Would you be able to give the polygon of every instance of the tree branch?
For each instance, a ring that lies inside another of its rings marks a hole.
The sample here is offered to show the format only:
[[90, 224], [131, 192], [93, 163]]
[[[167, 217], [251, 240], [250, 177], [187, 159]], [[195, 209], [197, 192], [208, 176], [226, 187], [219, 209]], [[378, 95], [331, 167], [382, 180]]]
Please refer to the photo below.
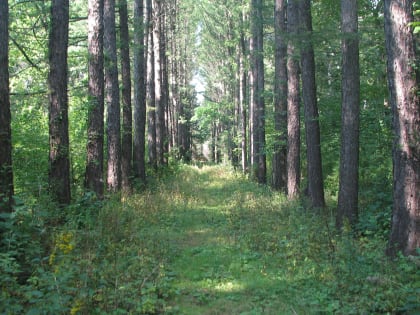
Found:
[[30, 65], [34, 67], [36, 69], [41, 72], [41, 71], [40, 67], [33, 62], [25, 51], [24, 49], [13, 37], [9, 36], [9, 37], [13, 43], [23, 55]]

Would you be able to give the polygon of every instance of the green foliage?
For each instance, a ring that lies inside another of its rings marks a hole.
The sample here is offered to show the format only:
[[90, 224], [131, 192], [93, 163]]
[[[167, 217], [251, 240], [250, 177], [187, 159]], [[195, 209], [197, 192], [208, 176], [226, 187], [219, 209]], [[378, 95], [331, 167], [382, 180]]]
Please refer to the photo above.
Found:
[[48, 68], [46, 60], [47, 56], [48, 18], [49, 8], [47, 2], [29, 2], [21, 3], [16, 2], [10, 9], [10, 50], [9, 55], [12, 125], [13, 155], [13, 164], [15, 179], [15, 187], [16, 193], [24, 193], [29, 199], [40, 195], [46, 187], [46, 179], [48, 175], [48, 113], [46, 92], [47, 72]]
[[[48, 89], [47, 85], [48, 65], [48, 52], [49, 2], [41, 1], [15, 1], [10, 7], [10, 50], [9, 55], [12, 122], [13, 164], [15, 179], [15, 191], [26, 203], [33, 202], [44, 193], [48, 184]], [[73, 182], [76, 188], [82, 184], [85, 166], [87, 101], [87, 37], [86, 28], [87, 2], [79, 0], [71, 1], [70, 11], [70, 41], [68, 53], [69, 71], [69, 109], [71, 162]]]
[[[169, 167], [157, 170], [148, 170], [148, 188], [129, 196], [109, 196], [102, 202], [82, 192], [86, 155], [87, 84], [86, 1], [74, 0], [70, 5], [69, 93], [70, 142], [74, 203], [66, 208], [58, 208], [47, 198], [48, 164], [47, 52], [49, 3], [45, 1], [14, 1], [10, 6], [10, 59], [13, 149], [16, 201], [15, 213], [1, 217], [0, 289], [0, 314], [206, 314], [223, 313], [227, 314], [366, 313], [414, 313], [420, 309], [418, 259], [400, 257], [394, 261], [385, 260], [383, 252], [389, 233], [392, 199], [391, 152], [392, 140], [390, 111], [386, 104], [385, 58], [381, 9], [381, 1], [360, 1], [361, 118], [360, 153], [360, 220], [354, 233], [336, 234], [333, 228], [334, 206], [319, 213], [308, 212], [304, 202], [287, 202], [283, 196], [249, 182], [229, 169], [217, 167], [198, 170], [175, 163], [176, 154], [171, 155]], [[205, 103], [195, 109], [192, 121], [195, 141], [202, 143], [209, 139], [218, 123], [218, 146], [227, 152], [232, 143], [240, 143], [240, 136], [234, 134], [237, 52], [241, 33], [249, 38], [248, 21], [241, 21], [241, 13], [249, 13], [249, 1], [197, 1], [185, 0], [180, 2], [179, 21], [175, 38], [187, 56], [169, 56], [178, 59], [193, 56], [184, 63], [201, 75], [207, 85]], [[341, 118], [340, 108], [341, 56], [339, 25], [339, 0], [314, 0], [312, 4], [318, 93], [325, 187], [331, 205], [337, 197]], [[264, 9], [267, 122], [267, 153], [271, 153], [275, 135], [272, 106], [274, 40], [271, 23], [272, 3], [267, 3]], [[178, 120], [187, 123], [196, 105], [191, 85], [178, 89], [185, 112]], [[411, 26], [417, 36], [420, 28], [416, 20]], [[417, 19], [420, 10], [415, 6], [414, 12]]]
[[[237, 314], [252, 314], [337, 313], [352, 314], [375, 313], [393, 313], [407, 309], [414, 310], [420, 308], [417, 302], [410, 304], [417, 291], [418, 272], [414, 270], [417, 263], [402, 257], [397, 261], [389, 261], [383, 256], [386, 243], [381, 233], [368, 233], [362, 237], [348, 233], [339, 236], [335, 231], [333, 211], [329, 208], [322, 212], [310, 212], [299, 202], [288, 202], [283, 195], [275, 193], [264, 187], [252, 183], [225, 168], [204, 168], [198, 173], [184, 171], [172, 195], [183, 195], [184, 205], [171, 214], [171, 229], [177, 254], [171, 264], [177, 275], [174, 284], [177, 294], [172, 305], [177, 305], [182, 314], [212, 314], [216, 313]], [[384, 232], [377, 226], [375, 231]], [[409, 267], [403, 271], [407, 263]]]
[[52, 211], [45, 216], [35, 210], [22, 206], [11, 217], [5, 217], [1, 227], [4, 237], [2, 238], [0, 262], [1, 275], [0, 282], [2, 292], [0, 307], [0, 314], [102, 314], [106, 313], [119, 314], [156, 314], [163, 307], [165, 298], [170, 294], [170, 284], [172, 277], [167, 271], [164, 263], [167, 249], [164, 241], [159, 235], [149, 234], [143, 231], [158, 214], [152, 213], [148, 214], [148, 196], [137, 196], [123, 202], [115, 198], [108, 201], [106, 206], [88, 196], [67, 209], [67, 223], [63, 226], [52, 227], [50, 220]]
[[420, 33], [420, 23], [419, 19], [420, 15], [420, 6], [418, 2], [414, 1], [413, 4], [413, 14], [415, 18], [415, 21], [412, 22], [411, 25], [413, 28], [413, 33], [416, 34]]
[[48, 116], [46, 108], [42, 105], [42, 99], [37, 102], [22, 96], [22, 98], [13, 99], [14, 103], [12, 107], [13, 113], [12, 127], [13, 147], [13, 165], [14, 169], [16, 193], [26, 195], [27, 198], [34, 197], [39, 197], [47, 189], [48, 163], [48, 127], [47, 123]]
[[[273, 192], [265, 186], [255, 184], [228, 168], [219, 166], [198, 168], [174, 165], [161, 175], [162, 180], [151, 183], [150, 189], [130, 195], [108, 197], [105, 201], [99, 201], [91, 194], [79, 199], [68, 208], [60, 210], [46, 200], [35, 207], [19, 205], [13, 215], [3, 215], [1, 223], [2, 238], [0, 261], [0, 314], [212, 314], [216, 313], [239, 314], [343, 313], [347, 314], [413, 312], [418, 311], [420, 306], [417, 299], [420, 277], [417, 258], [400, 257], [393, 262], [384, 257], [385, 243], [382, 226], [359, 228], [366, 233], [356, 235], [349, 232], [337, 235], [333, 227], [334, 212], [330, 209], [319, 212], [308, 212], [303, 203], [287, 201], [284, 195]], [[52, 224], [64, 220], [64, 225]]]

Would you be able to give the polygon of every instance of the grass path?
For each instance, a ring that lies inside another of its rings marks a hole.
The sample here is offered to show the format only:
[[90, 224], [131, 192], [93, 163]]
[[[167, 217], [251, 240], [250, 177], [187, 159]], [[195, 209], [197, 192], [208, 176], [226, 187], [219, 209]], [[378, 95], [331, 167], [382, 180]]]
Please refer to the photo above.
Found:
[[[199, 170], [192, 168], [172, 185], [173, 211], [170, 215], [170, 223], [165, 232], [170, 240], [171, 248], [170, 268], [176, 275], [173, 285], [177, 295], [170, 302], [177, 314], [295, 314], [294, 306], [288, 306], [287, 283], [277, 274], [278, 269], [268, 265], [267, 259], [261, 253], [246, 246], [243, 239], [245, 229], [238, 226], [244, 221], [241, 215], [260, 208], [270, 206], [270, 192], [222, 168], [211, 167]], [[250, 218], [258, 220], [256, 216]]]
[[333, 214], [327, 209], [321, 212], [306, 209], [301, 202], [290, 202], [282, 195], [250, 181], [225, 167], [218, 166], [198, 168], [182, 165], [182, 170], [162, 182], [144, 203], [142, 209], [149, 209], [143, 222], [142, 235], [151, 240], [155, 249], [166, 248], [158, 255], [165, 258], [163, 263], [171, 278], [165, 298], [165, 314], [191, 315], [312, 314], [390, 314], [402, 309], [418, 310], [418, 275], [412, 262], [404, 262], [400, 267], [385, 260], [383, 253], [386, 242], [380, 238], [366, 238], [355, 239], [351, 234], [335, 235], [333, 227]]
[[[327, 208], [321, 211], [306, 209], [304, 201], [290, 202], [282, 195], [250, 181], [225, 167], [219, 166], [199, 168], [177, 164], [175, 172], [168, 171], [158, 180], [149, 183], [149, 188], [138, 193], [112, 197], [102, 202], [86, 199], [68, 208], [68, 222], [47, 236], [42, 221], [46, 218], [44, 210], [39, 220], [36, 211], [20, 209], [8, 226], [8, 252], [0, 254], [1, 314], [139, 314], [191, 315], [328, 314], [420, 314], [420, 264], [416, 257], [401, 257], [392, 261], [383, 256], [387, 240], [376, 233], [375, 222], [365, 222], [364, 232], [356, 237], [350, 230], [339, 234], [334, 231], [334, 213]], [[29, 262], [34, 265], [30, 278], [24, 283], [19, 283], [20, 267]], [[45, 250], [45, 244], [51, 245], [49, 257], [40, 256]]]

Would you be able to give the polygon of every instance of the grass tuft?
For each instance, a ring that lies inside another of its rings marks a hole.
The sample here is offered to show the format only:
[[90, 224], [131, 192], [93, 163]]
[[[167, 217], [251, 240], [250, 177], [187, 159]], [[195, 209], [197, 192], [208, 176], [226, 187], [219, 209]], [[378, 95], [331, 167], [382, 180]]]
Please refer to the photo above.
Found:
[[[356, 237], [350, 234], [337, 235], [333, 229], [333, 210], [314, 211], [306, 209], [303, 202], [289, 202], [283, 195], [251, 182], [231, 169], [223, 166], [204, 166], [200, 168], [181, 165], [142, 192], [129, 195], [112, 197], [103, 202], [86, 199], [74, 204], [68, 211], [68, 221], [66, 225], [45, 231], [42, 219], [33, 215], [34, 211], [22, 208], [17, 215], [4, 221], [1, 227], [5, 230], [0, 259], [0, 285], [2, 290], [0, 308], [1, 314], [225, 314], [345, 314], [414, 313], [420, 309], [419, 296], [420, 276], [416, 260], [402, 257], [394, 261], [387, 260], [384, 256], [385, 241], [382, 235], [369, 234]], [[26, 280], [21, 280], [22, 269], [26, 270]]]

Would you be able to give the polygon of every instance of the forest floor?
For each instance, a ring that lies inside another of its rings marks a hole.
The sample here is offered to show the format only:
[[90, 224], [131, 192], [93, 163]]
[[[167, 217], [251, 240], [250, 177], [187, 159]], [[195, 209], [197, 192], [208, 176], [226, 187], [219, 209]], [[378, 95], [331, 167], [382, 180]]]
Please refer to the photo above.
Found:
[[[263, 234], [260, 240], [258, 235], [247, 235], [245, 231], [252, 229], [263, 223], [259, 212], [263, 207], [274, 214], [278, 211], [270, 200], [273, 196], [266, 188], [250, 183], [240, 175], [234, 174], [226, 168], [206, 167], [202, 169], [189, 170], [188, 176], [179, 179], [179, 194], [181, 201], [171, 219], [171, 226], [166, 231], [170, 236], [173, 256], [169, 259], [170, 267], [176, 276], [173, 285], [177, 293], [170, 303], [182, 314], [276, 314], [297, 313], [296, 306], [290, 303], [290, 294], [294, 295], [292, 286], [284, 275], [288, 266], [281, 266], [281, 261], [272, 256], [268, 257], [258, 249], [271, 245], [260, 243], [265, 242]], [[275, 232], [266, 227], [259, 232]], [[280, 227], [286, 222], [278, 222]], [[257, 244], [247, 244], [253, 241]]]
[[[157, 224], [149, 226], [152, 235], [159, 235], [160, 240], [167, 239], [167, 254], [166, 267], [172, 277], [171, 290], [164, 313], [183, 314], [303, 314], [334, 313], [345, 314], [384, 313], [418, 307], [418, 301], [413, 305], [410, 301], [418, 297], [415, 282], [419, 280], [419, 272], [407, 265], [405, 270], [393, 264], [388, 263], [383, 255], [385, 240], [363, 238], [357, 239], [350, 235], [337, 236], [333, 228], [334, 217], [332, 211], [326, 209], [322, 212], [307, 210], [301, 202], [290, 202], [281, 194], [250, 181], [243, 176], [226, 167], [205, 167], [201, 168], [185, 167], [172, 181], [165, 184], [167, 198], [158, 210], [165, 219]], [[415, 281], [402, 284], [412, 271]]]
[[[166, 314], [170, 315], [331, 314], [420, 314], [420, 271], [418, 259], [400, 257], [392, 262], [384, 255], [387, 233], [378, 228], [377, 224], [364, 222], [357, 234], [345, 230], [340, 236], [334, 229], [334, 208], [330, 207], [316, 211], [307, 207], [305, 201], [288, 201], [283, 194], [273, 191], [266, 186], [256, 184], [231, 168], [222, 166], [195, 166], [174, 165], [154, 181], [151, 176], [148, 188], [126, 195], [109, 196], [103, 201], [96, 200], [94, 196], [84, 195], [62, 213], [49, 202], [40, 203], [38, 207], [21, 206], [7, 223], [8, 230], [6, 252], [0, 254], [0, 314]], [[56, 221], [53, 215], [67, 218], [64, 225], [50, 225]]]

